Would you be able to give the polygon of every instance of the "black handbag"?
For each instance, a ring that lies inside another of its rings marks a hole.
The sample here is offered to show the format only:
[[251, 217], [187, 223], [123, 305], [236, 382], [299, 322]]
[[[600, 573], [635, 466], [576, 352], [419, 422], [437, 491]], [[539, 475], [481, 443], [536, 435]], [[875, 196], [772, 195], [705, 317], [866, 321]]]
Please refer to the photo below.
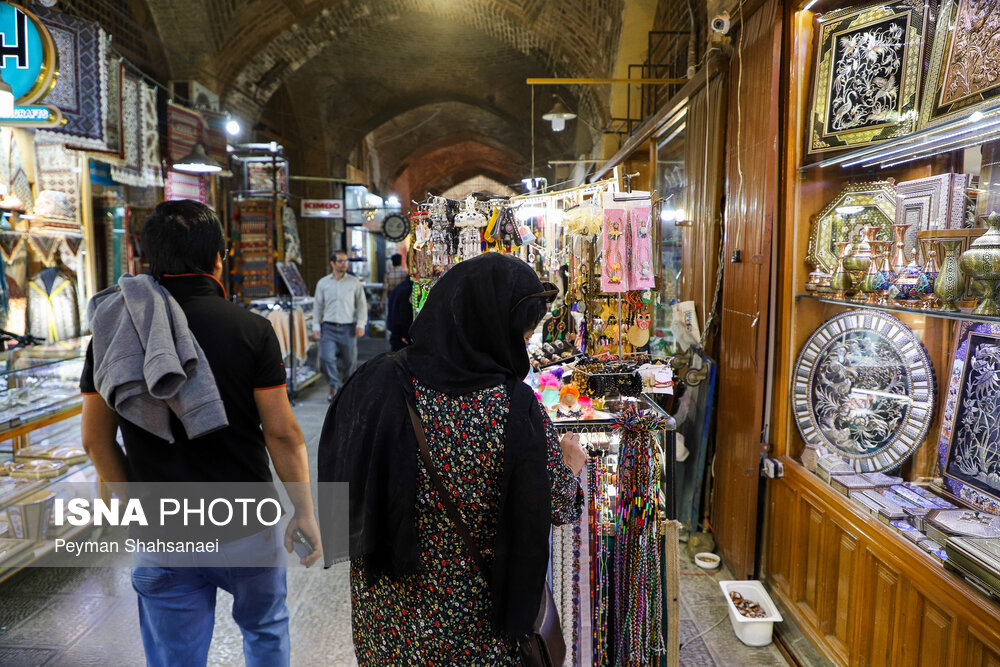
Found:
[[[560, 667], [564, 661], [566, 650], [558, 615], [550, 587], [546, 581], [538, 614], [533, 625], [533, 632], [517, 640], [520, 662], [523, 667]], [[486, 581], [491, 582], [490, 570], [486, 565], [479, 548], [465, 524], [463, 519], [434, 464], [427, 446], [426, 437], [418, 415], [411, 402], [407, 398], [407, 406], [422, 459], [432, 482], [439, 492], [446, 512], [453, 523]]]

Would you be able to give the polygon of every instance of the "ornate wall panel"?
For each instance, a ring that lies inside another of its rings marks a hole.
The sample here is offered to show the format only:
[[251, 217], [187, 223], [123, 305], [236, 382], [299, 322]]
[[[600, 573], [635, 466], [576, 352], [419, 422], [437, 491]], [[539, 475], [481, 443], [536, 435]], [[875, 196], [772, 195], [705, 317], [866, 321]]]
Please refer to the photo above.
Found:
[[819, 20], [818, 39], [808, 152], [813, 153], [871, 144], [910, 132], [915, 128], [925, 20], [922, 5], [911, 0], [866, 7], [859, 9], [848, 7], [823, 14]]
[[835, 521], [825, 521], [829, 547], [826, 552], [828, 560], [822, 570], [824, 575], [823, 602], [819, 620], [819, 626], [825, 634], [831, 649], [840, 658], [846, 662], [849, 655], [851, 642], [853, 590], [852, 580], [857, 568], [859, 549], [857, 539]]

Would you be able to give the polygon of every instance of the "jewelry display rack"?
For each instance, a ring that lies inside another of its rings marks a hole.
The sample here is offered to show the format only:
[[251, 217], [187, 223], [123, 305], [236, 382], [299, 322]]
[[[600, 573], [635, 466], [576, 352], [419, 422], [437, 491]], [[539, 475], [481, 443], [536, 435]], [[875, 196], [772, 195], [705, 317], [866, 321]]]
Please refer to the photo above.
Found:
[[[586, 508], [579, 523], [553, 528], [551, 569], [554, 594], [567, 647], [567, 665], [620, 665], [624, 647], [616, 646], [614, 595], [615, 584], [611, 572], [620, 562], [616, 555], [616, 535], [624, 530], [624, 526], [609, 527], [607, 522], [593, 516], [592, 480], [600, 468], [612, 487], [619, 488], [622, 482], [616, 473], [606, 474], [612, 462], [617, 463], [619, 450], [610, 437], [605, 441], [598, 441], [592, 436], [615, 433], [621, 424], [616, 417], [595, 419], [562, 419], [553, 422], [557, 433], [577, 432], [586, 437], [591, 460], [584, 471], [588, 478]], [[663, 462], [661, 477], [662, 496], [657, 502], [656, 533], [659, 544], [658, 583], [649, 582], [660, 594], [652, 595], [643, 590], [634, 592], [636, 599], [658, 598], [661, 610], [663, 650], [659, 652], [651, 639], [647, 644], [648, 652], [641, 657], [630, 653], [624, 660], [630, 664], [635, 660], [650, 664], [672, 664], [670, 646], [676, 646], [679, 640], [679, 612], [675, 594], [679, 580], [675, 515], [675, 465], [676, 437], [674, 420], [646, 394], [635, 398], [623, 397], [606, 401], [607, 412], [618, 413], [632, 406], [662, 418], [662, 427], [651, 433], [650, 443], [655, 459]], [[590, 595], [581, 595], [583, 587]]]

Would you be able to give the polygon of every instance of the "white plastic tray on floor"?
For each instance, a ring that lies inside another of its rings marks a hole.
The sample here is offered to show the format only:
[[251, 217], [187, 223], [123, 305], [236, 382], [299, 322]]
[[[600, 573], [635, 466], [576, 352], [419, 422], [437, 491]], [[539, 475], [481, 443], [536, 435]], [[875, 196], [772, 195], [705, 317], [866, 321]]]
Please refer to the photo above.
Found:
[[[760, 582], [755, 580], [727, 580], [729, 581], [718, 581], [728, 606], [730, 620], [736, 635], [744, 644], [751, 646], [764, 646], [772, 642], [773, 623], [783, 620], [770, 597]], [[756, 603], [766, 612], [766, 616], [762, 618], [749, 618], [740, 614], [730, 596], [730, 592], [736, 592], [745, 599]]]

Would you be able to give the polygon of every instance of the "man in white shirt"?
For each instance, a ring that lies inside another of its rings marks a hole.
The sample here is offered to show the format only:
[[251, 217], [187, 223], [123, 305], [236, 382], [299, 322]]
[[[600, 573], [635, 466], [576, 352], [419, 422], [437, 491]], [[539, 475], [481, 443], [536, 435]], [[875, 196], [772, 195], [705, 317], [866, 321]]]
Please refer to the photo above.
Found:
[[367, 303], [362, 283], [357, 277], [347, 274], [348, 263], [347, 254], [343, 251], [335, 251], [330, 257], [332, 273], [321, 278], [316, 285], [313, 312], [313, 338], [320, 342], [320, 357], [330, 388], [328, 400], [332, 400], [342, 384], [355, 370], [357, 358], [356, 338], [363, 336], [367, 322]]

